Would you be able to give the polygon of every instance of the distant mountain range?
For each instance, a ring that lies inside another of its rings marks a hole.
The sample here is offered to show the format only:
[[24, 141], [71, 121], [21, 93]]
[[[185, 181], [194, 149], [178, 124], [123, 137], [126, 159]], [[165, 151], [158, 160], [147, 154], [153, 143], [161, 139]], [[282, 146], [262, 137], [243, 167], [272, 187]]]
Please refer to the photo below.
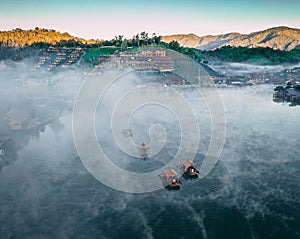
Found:
[[[300, 49], [300, 29], [295, 29], [282, 26], [268, 29], [263, 31], [255, 32], [249, 34], [231, 33], [216, 35], [209, 35], [201, 37], [194, 34], [185, 34], [163, 36], [162, 41], [166, 42], [177, 41], [181, 46], [195, 48], [202, 50], [213, 50], [225, 46], [230, 46], [237, 47], [239, 46], [251, 48], [256, 47], [269, 47], [275, 49], [285, 50]], [[32, 30], [23, 30], [18, 28], [10, 31], [0, 31], [0, 45], [5, 46], [20, 47], [29, 46], [35, 44], [48, 44], [52, 45], [59, 44], [63, 42], [69, 42], [74, 45], [73, 43], [84, 44], [97, 44], [101, 42], [101, 40], [87, 40], [82, 38], [74, 37], [67, 33], [63, 33], [53, 30], [36, 28]]]
[[218, 35], [209, 35], [201, 37], [194, 34], [184, 34], [163, 36], [161, 40], [168, 43], [174, 40], [178, 42], [181, 46], [195, 48], [202, 50], [213, 50], [219, 48], [223, 46], [229, 46], [238, 47], [238, 46], [251, 48], [258, 47], [269, 47], [275, 49], [285, 50], [300, 49], [300, 29], [296, 29], [282, 26], [261, 31], [255, 32], [249, 34], [231, 33], [224, 34]]

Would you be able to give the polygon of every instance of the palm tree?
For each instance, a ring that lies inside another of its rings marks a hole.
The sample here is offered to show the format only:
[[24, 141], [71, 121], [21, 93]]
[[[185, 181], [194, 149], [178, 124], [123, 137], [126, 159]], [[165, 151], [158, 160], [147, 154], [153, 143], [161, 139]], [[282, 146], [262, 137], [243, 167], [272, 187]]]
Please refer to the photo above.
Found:
[[155, 44], [156, 33], [152, 33], [152, 37], [151, 40], [152, 44]]
[[141, 34], [141, 38], [143, 41], [144, 45], [148, 44], [148, 40], [149, 36], [148, 38], [148, 33], [147, 33], [144, 31], [142, 32], [141, 32], [140, 36]]

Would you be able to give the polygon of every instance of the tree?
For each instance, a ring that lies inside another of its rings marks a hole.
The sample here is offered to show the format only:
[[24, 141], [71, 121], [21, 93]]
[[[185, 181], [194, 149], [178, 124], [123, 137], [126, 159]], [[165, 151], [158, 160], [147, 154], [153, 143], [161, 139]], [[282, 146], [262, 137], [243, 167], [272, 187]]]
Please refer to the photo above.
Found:
[[144, 30], [140, 35], [143, 43], [144, 45], [148, 45], [148, 32], [147, 34]]
[[125, 38], [122, 42], [121, 47], [121, 51], [123, 51], [127, 49], [127, 44], [128, 46], [127, 41]]
[[136, 43], [137, 41], [137, 45], [139, 48], [140, 44], [140, 37], [138, 33], [135, 37]]
[[297, 91], [300, 92], [300, 85], [297, 85], [293, 88]]
[[169, 48], [174, 50], [177, 51], [180, 49], [180, 45], [177, 41], [173, 40], [174, 41], [169, 42]]
[[115, 36], [115, 45], [119, 47], [121, 47], [122, 41], [123, 43], [123, 37], [125, 36], [121, 35], [117, 35], [119, 36]]
[[282, 90], [282, 92], [286, 91], [285, 87], [281, 86], [277, 86], [274, 90], [274, 91], [278, 91], [281, 92]]
[[289, 82], [288, 81], [286, 88], [287, 89], [293, 88], [292, 84]]
[[152, 40], [154, 44], [159, 45], [162, 37], [161, 36], [157, 36], [154, 32], [152, 35]]
[[133, 46], [139, 46], [139, 34], [135, 35], [133, 35], [133, 36], [130, 43], [132, 47]]
[[155, 41], [156, 33], [152, 33], [152, 37], [151, 40], [152, 44], [155, 44]]

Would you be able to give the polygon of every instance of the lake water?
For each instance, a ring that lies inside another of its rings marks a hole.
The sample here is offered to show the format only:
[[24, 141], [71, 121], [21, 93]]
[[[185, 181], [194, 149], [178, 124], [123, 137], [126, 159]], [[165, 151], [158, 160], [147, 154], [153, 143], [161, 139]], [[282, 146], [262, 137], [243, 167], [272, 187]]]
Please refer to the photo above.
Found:
[[[0, 238], [168, 238], [300, 238], [300, 126], [300, 108], [272, 102], [273, 85], [259, 85], [245, 88], [220, 88], [219, 93], [223, 102], [226, 115], [227, 129], [225, 144], [220, 159], [208, 176], [203, 179], [182, 180], [181, 190], [171, 191], [165, 189], [143, 194], [132, 194], [116, 191], [102, 184], [89, 174], [77, 155], [72, 136], [71, 112], [66, 111], [60, 119], [61, 127], [47, 126], [37, 139], [33, 139], [19, 151], [17, 159], [3, 168], [0, 174]], [[167, 121], [172, 123], [166, 125], [170, 138], [166, 148], [157, 155], [145, 161], [125, 156], [111, 148], [108, 130], [102, 125], [96, 125], [99, 140], [103, 141], [104, 149], [112, 155], [112, 161], [119, 166], [132, 171], [151, 171], [170, 160], [178, 147], [179, 129], [171, 114], [165, 113], [162, 125]], [[205, 126], [209, 125], [209, 119], [203, 114], [202, 136], [195, 162], [200, 166], [209, 141], [209, 131]], [[150, 127], [137, 119], [143, 116], [137, 114], [133, 127], [135, 140], [141, 140], [144, 136], [138, 129]], [[186, 94], [195, 107], [199, 100], [199, 111], [195, 113], [200, 116], [205, 109], [197, 95], [186, 90]], [[147, 123], [160, 119], [153, 116]]]

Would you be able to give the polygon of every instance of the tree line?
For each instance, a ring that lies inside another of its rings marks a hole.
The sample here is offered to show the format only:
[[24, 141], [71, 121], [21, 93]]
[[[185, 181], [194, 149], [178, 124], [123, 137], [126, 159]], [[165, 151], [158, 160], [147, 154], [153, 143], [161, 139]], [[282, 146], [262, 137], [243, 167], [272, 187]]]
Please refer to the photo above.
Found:
[[225, 46], [212, 51], [204, 51], [203, 53], [208, 56], [222, 61], [231, 62], [238, 62], [261, 63], [272, 64], [291, 63], [296, 63], [300, 61], [300, 50], [295, 49], [290, 51], [278, 50], [273, 49], [269, 47], [259, 47], [255, 48], [239, 47]]
[[94, 48], [104, 46], [113, 46], [125, 48], [128, 46], [142, 46], [154, 44], [160, 44], [161, 36], [157, 36], [156, 33], [152, 33], [151, 35], [145, 31], [134, 35], [131, 39], [126, 39], [123, 35], [119, 35], [114, 38], [110, 40], [87, 40], [77, 37], [73, 37], [67, 33], [62, 33], [52, 30], [36, 28], [33, 30], [24, 30], [17, 28], [10, 31], [4, 31], [0, 32], [0, 48], [11, 47], [17, 47], [21, 48], [29, 46], [37, 47], [42, 48], [46, 48], [50, 46], [63, 47], [71, 47]]
[[220, 48], [214, 50], [208, 51], [203, 51], [193, 48], [181, 47], [179, 43], [175, 41], [172, 41], [167, 44], [163, 44], [167, 47], [187, 55], [199, 62], [203, 63], [207, 63], [211, 60], [217, 60], [227, 62], [242, 62], [264, 64], [272, 64], [295, 63], [300, 63], [300, 50], [298, 49], [290, 50], [292, 51], [277, 50], [267, 47], [260, 47], [254, 48], [240, 47], [224, 46]]

